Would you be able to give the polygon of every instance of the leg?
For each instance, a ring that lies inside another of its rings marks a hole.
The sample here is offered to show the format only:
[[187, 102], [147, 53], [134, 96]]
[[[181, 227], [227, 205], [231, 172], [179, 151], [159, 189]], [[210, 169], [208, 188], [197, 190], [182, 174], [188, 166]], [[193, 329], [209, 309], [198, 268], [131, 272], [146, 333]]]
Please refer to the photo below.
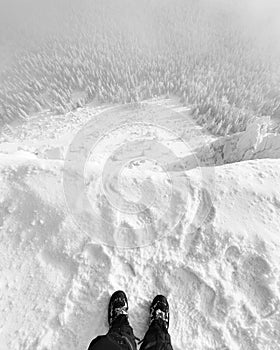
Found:
[[89, 346], [88, 349], [89, 350], [120, 350], [120, 347], [110, 341], [110, 339], [108, 339], [107, 335], [102, 335], [104, 336], [99, 336], [93, 340], [92, 341]]
[[141, 345], [140, 350], [173, 350], [169, 333], [163, 324], [160, 320], [156, 320], [151, 323], [151, 324], [145, 336]]
[[88, 349], [89, 350], [136, 350], [135, 336], [134, 336], [132, 327], [130, 326], [126, 315], [119, 315], [114, 321], [107, 334], [103, 336], [99, 336], [92, 341]]
[[135, 338], [132, 327], [129, 324], [129, 323], [128, 319], [126, 315], [119, 315], [115, 321], [113, 323], [107, 335], [107, 336], [110, 340], [115, 342], [122, 346], [123, 349], [134, 350], [136, 350], [136, 345]]
[[112, 296], [110, 300], [108, 314], [109, 330], [106, 335], [95, 338], [91, 343], [88, 350], [136, 350], [136, 345], [135, 338], [132, 327], [129, 324], [127, 312], [128, 310], [128, 306], [127, 299], [125, 293], [121, 291], [116, 291]]
[[171, 339], [168, 332], [169, 322], [169, 306], [167, 300], [164, 296], [159, 295], [154, 299], [152, 303], [150, 313], [151, 311], [151, 321], [150, 326], [144, 337], [140, 350], [173, 350], [171, 343]]

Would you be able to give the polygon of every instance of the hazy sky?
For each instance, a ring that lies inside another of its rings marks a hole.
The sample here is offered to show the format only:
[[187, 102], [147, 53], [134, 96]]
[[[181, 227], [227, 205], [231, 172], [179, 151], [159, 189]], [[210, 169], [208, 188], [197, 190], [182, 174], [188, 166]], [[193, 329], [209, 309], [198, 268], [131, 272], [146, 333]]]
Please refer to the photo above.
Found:
[[[129, 11], [124, 7], [128, 0], [29, 0], [0, 0], [0, 42], [12, 40], [16, 40], [14, 32], [19, 34], [26, 33], [25, 35], [38, 35], [45, 32], [55, 32], [61, 30], [60, 24], [65, 19], [70, 22], [69, 11], [71, 7], [75, 9], [86, 8], [89, 4], [93, 9], [98, 2], [104, 6], [112, 4], [115, 8], [119, 6], [124, 16], [129, 17]], [[196, 0], [196, 3], [199, 2], [201, 7], [205, 7], [210, 17], [220, 10], [232, 12], [238, 25], [238, 22], [254, 35], [259, 36], [261, 44], [267, 40], [275, 40], [275, 46], [280, 46], [279, 40], [280, 36], [280, 0]], [[163, 3], [168, 4], [173, 7], [177, 6], [182, 0], [155, 0], [137, 1], [130, 0], [130, 4], [136, 3], [138, 8], [144, 7], [147, 11], [147, 3], [150, 3], [153, 8], [161, 7]], [[184, 0], [192, 3], [194, 0]], [[153, 22], [153, 17], [148, 19]], [[81, 22], [81, 29], [83, 25]]]

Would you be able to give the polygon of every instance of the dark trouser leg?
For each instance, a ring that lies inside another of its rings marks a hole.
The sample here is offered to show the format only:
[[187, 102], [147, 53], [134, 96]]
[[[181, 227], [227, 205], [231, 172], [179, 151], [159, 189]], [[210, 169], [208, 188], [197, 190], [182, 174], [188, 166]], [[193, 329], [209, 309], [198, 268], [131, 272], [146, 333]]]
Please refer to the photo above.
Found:
[[162, 320], [158, 318], [158, 320], [153, 321], [145, 335], [143, 342], [140, 348], [140, 350], [173, 350], [171, 343], [170, 335], [166, 329]]
[[87, 350], [136, 350], [136, 345], [135, 338], [132, 327], [130, 326], [126, 315], [119, 315], [113, 323], [109, 331], [105, 336], [101, 336], [94, 339]]

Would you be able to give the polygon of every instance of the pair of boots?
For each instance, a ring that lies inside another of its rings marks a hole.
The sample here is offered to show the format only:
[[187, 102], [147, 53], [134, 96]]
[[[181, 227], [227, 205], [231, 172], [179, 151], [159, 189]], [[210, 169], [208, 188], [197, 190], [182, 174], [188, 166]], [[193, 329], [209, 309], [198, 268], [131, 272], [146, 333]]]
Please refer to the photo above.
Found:
[[[134, 336], [133, 330], [128, 321], [128, 301], [124, 291], [116, 291], [110, 298], [108, 313], [109, 330], [107, 334], [94, 339], [89, 346], [88, 350], [137, 350], [136, 340], [138, 339]], [[141, 342], [140, 350], [172, 350], [170, 336], [168, 332], [169, 322], [169, 306], [166, 298], [161, 295], [157, 295], [152, 302], [150, 309], [150, 326], [144, 338]]]

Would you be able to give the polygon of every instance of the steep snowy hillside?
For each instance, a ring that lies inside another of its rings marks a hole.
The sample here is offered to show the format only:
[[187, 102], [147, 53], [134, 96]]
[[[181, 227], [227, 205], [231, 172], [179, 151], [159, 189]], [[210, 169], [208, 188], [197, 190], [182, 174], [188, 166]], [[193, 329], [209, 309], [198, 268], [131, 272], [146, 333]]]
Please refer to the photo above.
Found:
[[[192, 155], [187, 155], [184, 159], [180, 159], [169, 167], [171, 169], [176, 170], [188, 170], [197, 166], [197, 162], [198, 160], [201, 166], [212, 166], [243, 161], [245, 160], [269, 158], [276, 159], [280, 158], [280, 135], [277, 133], [272, 133], [268, 131], [271, 122], [269, 117], [258, 118], [251, 123], [250, 123], [245, 131], [228, 136], [222, 137], [194, 150]], [[196, 161], [194, 162], [193, 153], [195, 155]]]
[[[169, 102], [153, 102], [142, 108], [121, 107], [101, 114], [90, 114], [84, 126], [79, 118], [74, 119], [71, 130], [60, 129], [54, 117], [44, 137], [27, 128], [28, 135], [11, 135], [8, 143], [2, 145], [0, 157], [0, 287], [0, 337], [1, 349], [47, 349], [84, 350], [94, 336], [107, 331], [107, 306], [110, 295], [116, 288], [125, 290], [129, 298], [131, 323], [138, 337], [142, 337], [147, 328], [149, 303], [155, 294], [162, 293], [168, 297], [171, 310], [170, 332], [175, 350], [183, 349], [274, 350], [279, 349], [280, 335], [279, 229], [280, 225], [280, 159], [253, 160], [214, 167], [202, 167], [191, 151], [211, 142], [211, 136], [203, 133], [190, 119], [187, 110]], [[169, 164], [181, 164], [184, 169], [186, 157], [193, 157], [193, 169], [187, 171], [173, 168]], [[175, 125], [183, 138], [179, 138], [170, 127]], [[48, 147], [53, 153], [50, 157], [45, 151]]]
[[[205, 181], [203, 188], [199, 187], [200, 169], [189, 171], [185, 190], [188, 194], [185, 202], [179, 204], [185, 208], [185, 215], [173, 230], [155, 238], [153, 244], [137, 248], [137, 238], [141, 244], [142, 237], [137, 235], [134, 249], [123, 249], [114, 245], [101, 244], [108, 240], [107, 233], [102, 226], [110, 215], [110, 224], [117, 227], [117, 217], [113, 215], [111, 205], [100, 198], [99, 213], [102, 220], [91, 236], [78, 229], [64, 203], [62, 179], [63, 175], [63, 162], [59, 161], [19, 158], [2, 155], [0, 159], [1, 193], [1, 240], [0, 244], [1, 288], [0, 308], [1, 312], [1, 349], [85, 349], [92, 337], [106, 331], [106, 315], [108, 298], [115, 289], [123, 288], [129, 296], [131, 322], [138, 336], [142, 336], [147, 326], [149, 300], [158, 292], [167, 294], [171, 308], [171, 333], [175, 349], [269, 349], [278, 349], [280, 339], [279, 290], [279, 256], [280, 196], [278, 183], [280, 174], [280, 162], [276, 160], [256, 160], [215, 168], [215, 190], [210, 194], [213, 183]], [[149, 226], [156, 225], [152, 218], [143, 216], [139, 218]], [[129, 241], [135, 232], [135, 226], [123, 233]], [[154, 186], [160, 189], [160, 181], [154, 180]], [[190, 224], [190, 219], [194, 214], [198, 218]], [[119, 234], [111, 230], [112, 235]]]

